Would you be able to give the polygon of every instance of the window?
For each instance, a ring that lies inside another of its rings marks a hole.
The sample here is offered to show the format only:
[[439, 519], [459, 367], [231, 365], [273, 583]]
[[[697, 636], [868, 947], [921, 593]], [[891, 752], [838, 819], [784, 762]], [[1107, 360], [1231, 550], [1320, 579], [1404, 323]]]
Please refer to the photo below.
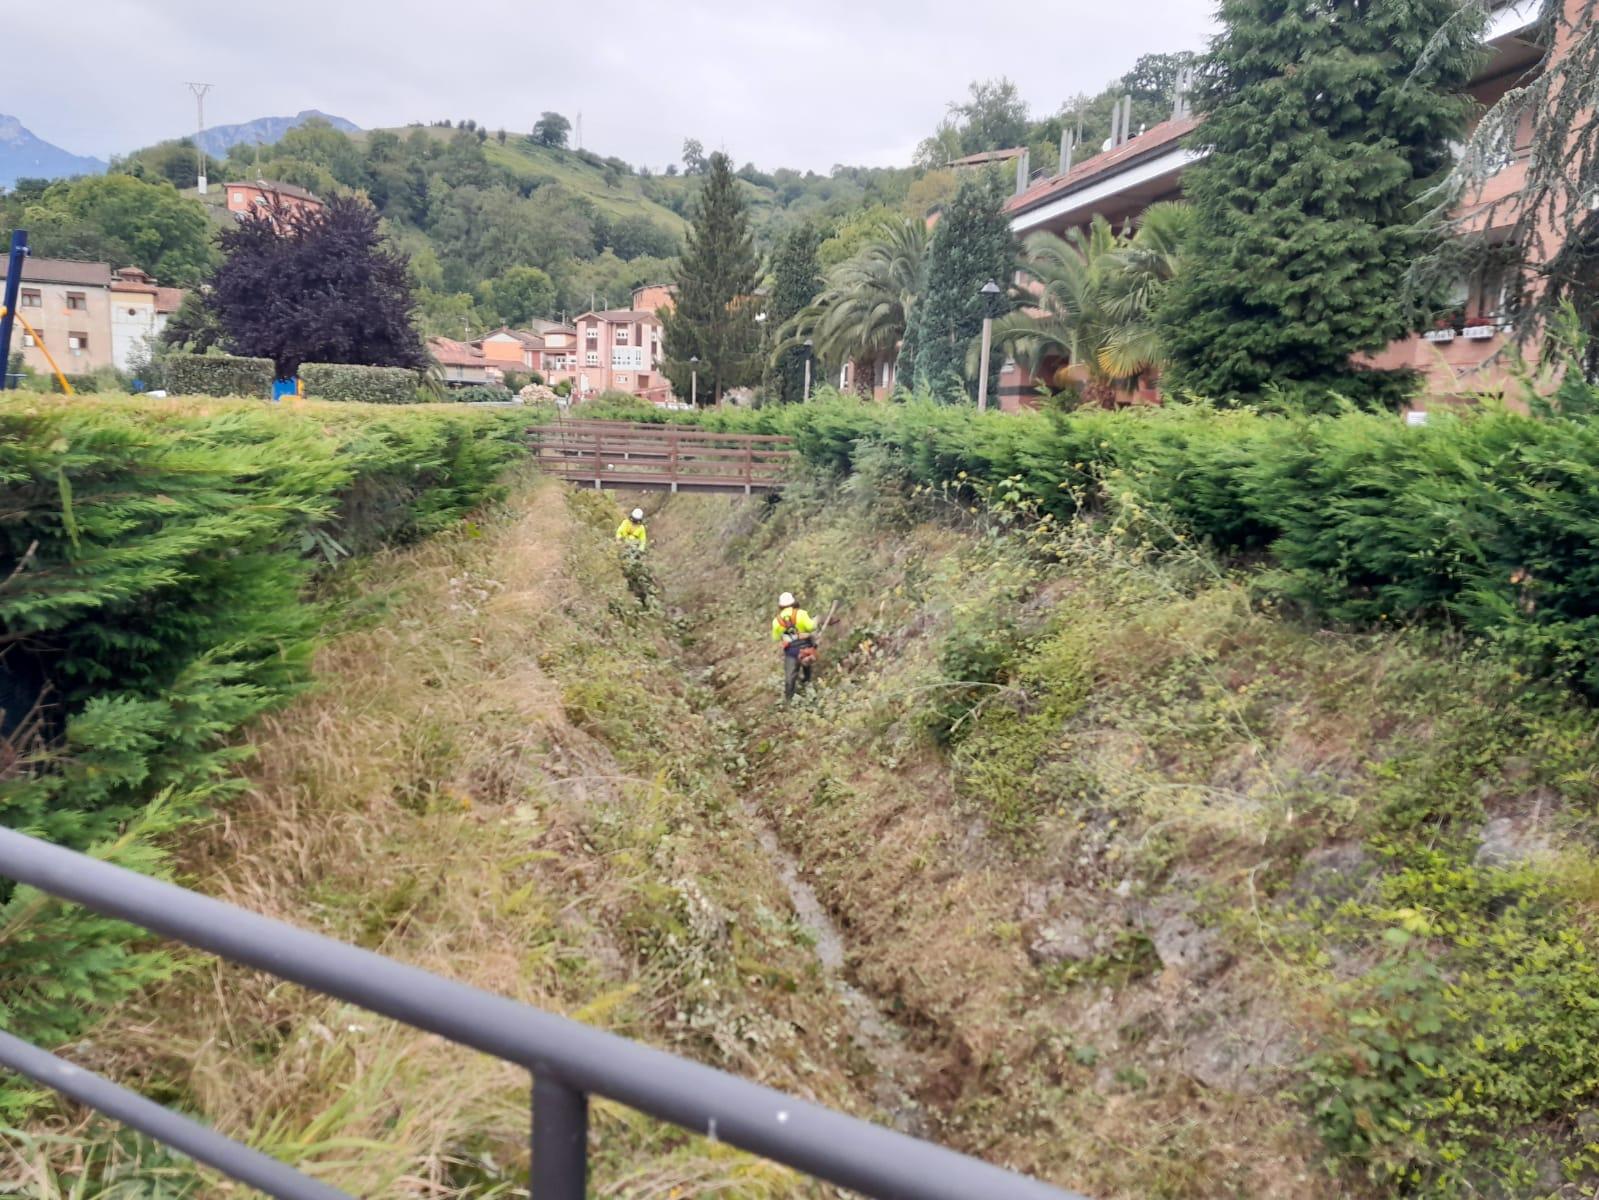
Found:
[[68, 310], [79, 311], [87, 310], [86, 294], [70, 292], [66, 296], [66, 306]]
[[630, 383], [630, 377], [627, 375], [618, 375], [616, 379], [617, 384], [624, 387], [628, 386]]
[[618, 345], [626, 345], [630, 344], [631, 331], [629, 327], [625, 326], [621, 326], [616, 329], [615, 336], [615, 343]]
[[241, 205], [245, 203], [245, 194], [240, 191], [236, 191], [231, 194], [231, 200], [234, 205]]
[[23, 345], [26, 347], [33, 347], [39, 344], [32, 333], [24, 332], [22, 338]]
[[597, 350], [588, 350], [585, 355], [585, 365], [591, 367], [599, 367], [599, 354]]
[[598, 341], [599, 331], [597, 326], [591, 325], [587, 327], [585, 332], [587, 340], [592, 341]]
[[68, 334], [68, 349], [75, 356], [81, 356], [88, 348], [88, 338], [86, 332], [73, 331]]
[[40, 291], [35, 289], [22, 289], [19, 300], [19, 307], [25, 307], [38, 308], [42, 307], [42, 295]]

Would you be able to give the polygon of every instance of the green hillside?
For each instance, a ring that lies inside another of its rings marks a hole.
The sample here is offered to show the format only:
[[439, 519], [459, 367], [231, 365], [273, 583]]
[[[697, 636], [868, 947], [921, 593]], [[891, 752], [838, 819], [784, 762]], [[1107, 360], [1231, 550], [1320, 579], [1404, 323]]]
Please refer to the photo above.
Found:
[[[522, 132], [490, 131], [471, 122], [373, 130], [348, 134], [313, 120], [292, 130], [272, 146], [239, 145], [206, 166], [211, 179], [264, 178], [304, 187], [324, 196], [353, 192], [367, 196], [383, 215], [390, 238], [410, 257], [423, 332], [461, 337], [498, 326], [580, 311], [593, 303], [624, 304], [635, 286], [670, 280], [701, 180], [693, 154], [681, 174], [655, 174], [596, 152], [543, 145]], [[759, 249], [768, 253], [788, 227], [807, 220], [832, 231], [873, 206], [923, 211], [942, 185], [919, 169], [834, 168], [828, 175], [784, 169], [766, 172], [747, 162], [738, 172]], [[192, 191], [196, 167], [193, 148], [172, 141], [137, 152], [117, 164], [118, 171]], [[217, 223], [222, 196], [205, 197]]]

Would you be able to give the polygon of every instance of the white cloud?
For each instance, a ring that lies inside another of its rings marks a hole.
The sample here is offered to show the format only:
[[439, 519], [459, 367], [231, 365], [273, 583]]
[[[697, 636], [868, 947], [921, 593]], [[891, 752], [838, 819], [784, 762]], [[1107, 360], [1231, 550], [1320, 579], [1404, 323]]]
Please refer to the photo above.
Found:
[[1097, 91], [1144, 53], [1200, 48], [1213, 25], [1209, 4], [1199, 0], [1125, 0], [1116, 6], [1061, 0], [816, 0], [807, 5], [754, 0], [585, 0], [579, 3], [503, 0], [276, 0], [270, 5], [218, 5], [212, 0], [88, 0], [89, 20], [66, 22], [50, 6], [28, 5], [7, 16], [8, 34], [27, 47], [8, 70], [1, 106], [42, 137], [75, 152], [107, 156], [192, 130], [195, 115], [185, 80], [209, 80], [208, 125], [321, 108], [371, 127], [451, 117], [524, 132], [545, 108], [583, 116], [587, 146], [657, 168], [676, 158], [685, 136], [728, 151], [737, 161], [825, 170], [835, 163], [900, 164], [972, 79], [1009, 75], [1037, 113], [1053, 112], [1071, 94]]

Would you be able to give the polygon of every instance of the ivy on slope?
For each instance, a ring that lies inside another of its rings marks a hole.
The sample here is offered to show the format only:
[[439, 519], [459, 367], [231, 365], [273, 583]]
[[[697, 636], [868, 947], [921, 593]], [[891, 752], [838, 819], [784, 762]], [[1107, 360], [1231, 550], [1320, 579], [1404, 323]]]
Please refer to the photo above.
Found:
[[[501, 411], [335, 405], [271, 410], [257, 404], [108, 401], [29, 400], [0, 404], [0, 648], [5, 683], [0, 731], [0, 822], [65, 846], [107, 854], [147, 871], [159, 865], [148, 839], [203, 814], [235, 787], [229, 768], [245, 751], [234, 736], [243, 724], [304, 686], [322, 614], [307, 592], [317, 573], [343, 557], [427, 535], [498, 495], [498, 479], [517, 450], [521, 421]], [[168, 958], [137, 948], [128, 929], [0, 883], [0, 1025], [38, 1041], [61, 1041], [83, 1028], [95, 1004], [136, 988], [169, 968]]]

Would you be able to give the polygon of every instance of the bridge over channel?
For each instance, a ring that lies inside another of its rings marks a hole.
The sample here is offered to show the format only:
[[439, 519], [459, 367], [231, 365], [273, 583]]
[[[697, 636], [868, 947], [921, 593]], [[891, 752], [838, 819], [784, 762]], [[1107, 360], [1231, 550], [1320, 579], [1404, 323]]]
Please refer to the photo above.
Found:
[[533, 427], [529, 432], [534, 458], [542, 472], [566, 481], [596, 488], [683, 491], [753, 495], [779, 491], [795, 454], [789, 437], [715, 432], [687, 425], [588, 420], [564, 420]]

